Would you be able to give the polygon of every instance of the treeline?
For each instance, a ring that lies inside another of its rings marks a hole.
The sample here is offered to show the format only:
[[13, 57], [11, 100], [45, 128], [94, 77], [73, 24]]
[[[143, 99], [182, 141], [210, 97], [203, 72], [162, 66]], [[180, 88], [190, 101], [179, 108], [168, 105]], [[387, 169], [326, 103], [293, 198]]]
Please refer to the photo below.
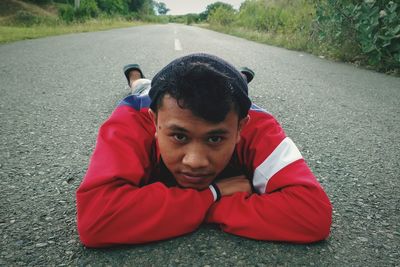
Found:
[[239, 10], [235, 10], [231, 5], [222, 2], [218, 2], [208, 6], [206, 11], [191, 18], [192, 21], [199, 22], [206, 21], [215, 29], [254, 39], [260, 39], [273, 44], [310, 52], [342, 60], [370, 66], [381, 71], [399, 73], [400, 65], [400, 0], [390, 1], [384, 0], [251, 0], [246, 0], [241, 6]]
[[166, 22], [164, 18], [155, 15], [166, 14], [169, 10], [164, 3], [151, 0], [79, 0], [79, 7], [75, 6], [75, 0], [24, 0], [39, 5], [54, 4], [57, 6], [59, 13], [59, 17], [66, 22], [74, 22], [76, 21], [81, 22], [89, 19], [107, 16], [111, 17], [120, 16], [127, 19], [140, 20], [159, 22]]

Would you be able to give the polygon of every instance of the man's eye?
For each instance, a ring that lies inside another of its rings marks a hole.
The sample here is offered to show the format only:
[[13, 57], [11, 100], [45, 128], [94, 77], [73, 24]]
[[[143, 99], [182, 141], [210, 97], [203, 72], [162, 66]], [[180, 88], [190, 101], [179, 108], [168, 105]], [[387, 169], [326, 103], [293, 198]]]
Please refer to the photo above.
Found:
[[182, 134], [174, 134], [173, 136], [175, 140], [177, 140], [179, 142], [185, 142], [187, 140], [187, 136], [186, 136]]
[[214, 137], [209, 137], [208, 140], [209, 143], [216, 144], [221, 142], [222, 141], [222, 137], [218, 136], [212, 136]]

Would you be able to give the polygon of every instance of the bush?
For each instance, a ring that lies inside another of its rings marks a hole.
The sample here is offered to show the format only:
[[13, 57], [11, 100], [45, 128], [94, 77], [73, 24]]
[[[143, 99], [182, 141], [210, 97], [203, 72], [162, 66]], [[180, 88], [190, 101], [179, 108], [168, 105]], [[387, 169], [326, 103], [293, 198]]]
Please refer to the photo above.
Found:
[[128, 5], [126, 1], [122, 0], [97, 0], [98, 5], [99, 9], [109, 14], [127, 14], [128, 10]]
[[24, 10], [20, 10], [16, 12], [14, 16], [11, 16], [4, 20], [2, 22], [3, 25], [11, 25], [9, 26], [17, 25], [25, 27], [29, 27], [40, 24], [50, 25], [54, 25], [58, 23], [59, 22], [57, 18], [55, 17], [46, 16], [42, 16], [36, 15], [28, 11]]
[[188, 25], [190, 25], [194, 23], [197, 23], [199, 19], [199, 15], [197, 14], [189, 14], [185, 15], [185, 23]]
[[219, 8], [223, 8], [227, 10], [234, 10], [232, 5], [230, 4], [218, 1], [207, 5], [206, 10], [198, 15], [199, 16], [198, 19], [199, 21], [203, 21], [208, 20], [212, 12]]
[[147, 15], [155, 15], [154, 2], [153, 0], [127, 0], [128, 10], [132, 12], [136, 12], [140, 14]]
[[35, 24], [39, 24], [40, 22], [40, 18], [37, 16], [27, 11], [23, 10], [19, 10], [14, 17], [14, 23], [18, 25], [29, 26], [31, 26]]
[[68, 23], [74, 21], [75, 17], [75, 11], [74, 7], [70, 5], [66, 5], [59, 8], [59, 15], [62, 20]]
[[185, 15], [167, 15], [167, 16], [169, 20], [169, 22], [174, 23], [179, 23], [184, 24], [186, 23], [187, 25], [187, 16]]
[[318, 26], [318, 35], [320, 43], [327, 43], [334, 49], [342, 52], [343, 47], [350, 47], [353, 51], [350, 56], [353, 60], [361, 55], [361, 59], [364, 63], [375, 67], [380, 70], [387, 71], [400, 68], [400, 16], [399, 18], [400, 9], [399, 5], [392, 1], [378, 1], [372, 0], [356, 1], [344, 3], [334, 0], [326, 0], [317, 5], [317, 11], [316, 22]]
[[265, 31], [275, 33], [293, 33], [299, 31], [307, 31], [312, 21], [313, 17], [312, 17], [314, 9], [312, 5], [306, 0], [302, 0], [292, 1], [290, 4], [283, 1], [277, 2], [268, 2], [261, 0], [247, 0], [241, 5], [238, 16], [238, 24], [239, 26], [254, 30]]
[[96, 0], [82, 0], [78, 9], [76, 9], [75, 14], [78, 19], [83, 19], [83, 20], [97, 17], [100, 13], [100, 9], [98, 8]]
[[37, 25], [56, 25], [59, 23], [59, 19], [57, 17], [49, 16], [43, 16], [37, 15], [26, 10], [19, 10], [13, 15], [6, 18], [1, 21], [1, 24], [5, 26], [16, 26], [29, 27]]
[[28, 0], [28, 1], [33, 3], [36, 4], [41, 5], [45, 4], [49, 4], [53, 2], [52, 0]]
[[235, 10], [232, 8], [227, 8], [223, 6], [220, 6], [211, 12], [208, 17], [208, 20], [211, 25], [230, 26], [235, 20]]
[[97, 2], [94, 0], [82, 0], [80, 4], [79, 8], [75, 9], [72, 5], [66, 5], [59, 8], [59, 15], [63, 21], [70, 23], [70, 22], [77, 21], [82, 21], [82, 22], [88, 19], [98, 17], [100, 14], [100, 10], [97, 5]]
[[133, 12], [132, 14], [128, 16], [128, 18], [131, 17], [133, 21], [134, 20], [138, 20], [153, 23], [168, 23], [169, 21], [169, 20], [168, 16], [161, 15], [163, 16], [152, 15], [140, 13]]

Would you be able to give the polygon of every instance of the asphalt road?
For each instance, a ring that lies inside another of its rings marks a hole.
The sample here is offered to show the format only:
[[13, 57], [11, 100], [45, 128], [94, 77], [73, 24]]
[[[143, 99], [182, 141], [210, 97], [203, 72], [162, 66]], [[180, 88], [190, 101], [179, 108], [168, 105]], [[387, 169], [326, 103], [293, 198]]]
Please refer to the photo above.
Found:
[[[343, 266], [400, 266], [400, 199], [399, 192], [400, 164], [400, 78], [384, 75], [345, 64], [332, 62], [307, 54], [268, 46], [194, 27], [170, 24], [129, 28], [92, 33], [74, 34], [0, 45], [0, 266], [40, 265], [175, 266], [268, 266], [272, 265]], [[140, 63], [149, 78], [174, 58], [192, 52], [206, 52], [218, 55], [239, 66], [245, 65], [254, 69], [257, 75], [251, 84], [250, 93], [256, 104], [260, 105], [276, 116], [298, 147], [330, 197], [334, 207], [333, 226], [329, 240], [311, 245], [298, 245], [283, 243], [254, 241], [223, 233], [216, 226], [204, 225], [194, 233], [178, 238], [146, 245], [120, 247], [111, 249], [87, 249], [79, 243], [75, 223], [75, 192], [85, 172], [95, 141], [98, 128], [128, 91], [121, 69], [124, 64], [135, 62]]]

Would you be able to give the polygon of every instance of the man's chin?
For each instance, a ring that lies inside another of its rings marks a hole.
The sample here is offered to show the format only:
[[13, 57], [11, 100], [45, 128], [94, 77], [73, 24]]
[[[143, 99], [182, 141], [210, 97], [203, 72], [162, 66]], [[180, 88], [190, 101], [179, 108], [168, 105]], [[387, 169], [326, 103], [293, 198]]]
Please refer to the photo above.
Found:
[[194, 189], [200, 191], [205, 189], [208, 188], [210, 183], [193, 184], [191, 183], [184, 183], [178, 182], [179, 185], [184, 188], [190, 189]]
[[209, 187], [210, 183], [211, 184], [215, 177], [213, 176], [204, 177], [198, 178], [177, 174], [175, 177], [176, 182], [183, 188], [193, 189], [201, 191]]

